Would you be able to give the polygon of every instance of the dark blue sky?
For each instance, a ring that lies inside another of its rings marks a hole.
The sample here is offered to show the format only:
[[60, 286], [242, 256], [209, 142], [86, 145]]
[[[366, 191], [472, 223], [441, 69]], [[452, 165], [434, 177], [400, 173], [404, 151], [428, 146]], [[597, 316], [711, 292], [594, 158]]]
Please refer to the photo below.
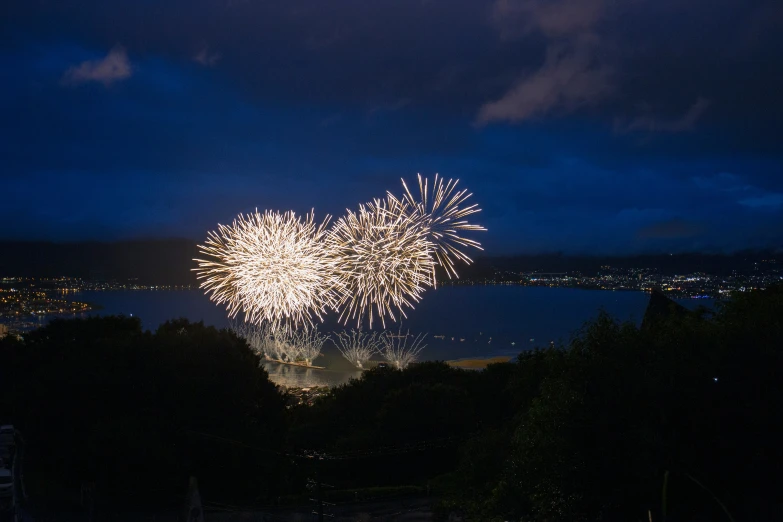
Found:
[[778, 1], [718, 0], [296, 0], [274, 1], [250, 0], [10, 0], [0, 15], [0, 239], [91, 240], [161, 237], [203, 238], [209, 229], [255, 207], [339, 215], [346, 208], [399, 188], [399, 178], [414, 179], [417, 172], [460, 178], [484, 209], [478, 221], [490, 229], [481, 238], [490, 254], [550, 252], [619, 253], [778, 247], [783, 243], [783, 5]]

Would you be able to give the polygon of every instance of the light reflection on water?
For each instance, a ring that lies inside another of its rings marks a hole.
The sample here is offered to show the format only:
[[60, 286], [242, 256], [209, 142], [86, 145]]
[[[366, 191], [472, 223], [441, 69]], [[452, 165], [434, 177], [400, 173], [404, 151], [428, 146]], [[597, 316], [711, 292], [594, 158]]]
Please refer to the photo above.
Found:
[[357, 378], [361, 375], [361, 371], [344, 371], [329, 369], [312, 369], [296, 366], [277, 363], [269, 361], [264, 361], [263, 365], [269, 374], [271, 380], [280, 386], [292, 387], [336, 386], [347, 382], [352, 378]]
[[326, 368], [322, 369], [307, 368], [300, 366], [277, 363], [272, 361], [263, 360], [262, 364], [269, 374], [271, 380], [280, 386], [292, 387], [336, 386], [347, 382], [352, 378], [359, 378], [362, 372], [355, 368], [339, 354], [338, 350], [330, 340], [324, 346], [321, 356], [316, 359], [313, 364]]

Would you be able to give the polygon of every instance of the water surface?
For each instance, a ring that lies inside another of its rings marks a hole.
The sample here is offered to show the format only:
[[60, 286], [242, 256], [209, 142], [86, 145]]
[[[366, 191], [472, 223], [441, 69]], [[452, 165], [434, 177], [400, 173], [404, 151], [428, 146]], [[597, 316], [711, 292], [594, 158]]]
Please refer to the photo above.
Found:
[[[413, 333], [427, 332], [427, 345], [420, 357], [426, 360], [447, 360], [517, 354], [521, 351], [555, 342], [567, 342], [580, 327], [603, 309], [620, 320], [640, 323], [650, 296], [642, 292], [585, 290], [578, 289], [498, 285], [494, 286], [448, 286], [428, 291], [414, 310], [409, 310], [402, 324]], [[103, 306], [89, 315], [121, 314], [140, 318], [145, 329], [154, 329], [167, 320], [180, 317], [222, 328], [229, 325], [223, 306], [216, 306], [199, 290], [173, 291], [87, 291], [77, 294], [74, 298]], [[267, 368], [274, 380], [280, 384], [302, 386], [340, 383], [359, 374], [343, 359], [331, 343], [326, 344], [323, 357], [315, 362], [328, 370], [314, 370], [267, 362]], [[709, 300], [685, 300], [681, 303], [690, 308], [702, 305], [712, 306]], [[325, 333], [340, 328], [333, 317], [320, 327]], [[400, 325], [392, 323], [387, 328], [396, 330]], [[383, 328], [376, 323], [373, 328]]]

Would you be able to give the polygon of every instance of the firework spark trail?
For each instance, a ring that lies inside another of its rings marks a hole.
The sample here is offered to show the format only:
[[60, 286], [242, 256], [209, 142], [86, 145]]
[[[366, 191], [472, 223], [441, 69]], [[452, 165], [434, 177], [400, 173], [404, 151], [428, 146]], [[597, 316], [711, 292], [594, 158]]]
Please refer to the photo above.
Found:
[[254, 214], [240, 214], [231, 226], [219, 225], [218, 231], [211, 231], [204, 245], [199, 245], [200, 252], [209, 259], [198, 259], [197, 277], [202, 281], [200, 285], [216, 303], [227, 305], [229, 316], [233, 318], [241, 311], [245, 313], [247, 321], [259, 324], [266, 321], [276, 330], [293, 328], [299, 325], [312, 325], [314, 316], [320, 320], [329, 308], [335, 309], [339, 297], [341, 281], [336, 272], [337, 259], [328, 249], [328, 244], [325, 240], [329, 216], [320, 225], [316, 224], [312, 212], [303, 219], [290, 212], [283, 213], [267, 211], [262, 214], [256, 210]]
[[398, 212], [410, 212], [409, 217], [427, 230], [427, 238], [433, 245], [433, 252], [439, 265], [443, 267], [449, 278], [458, 276], [454, 265], [455, 261], [462, 261], [468, 264], [472, 263], [472, 259], [463, 252], [463, 248], [475, 248], [483, 250], [477, 241], [463, 237], [459, 234], [466, 231], [487, 231], [484, 227], [469, 223], [465, 218], [482, 210], [475, 204], [463, 206], [472, 195], [466, 189], [456, 190], [459, 180], [450, 179], [444, 182], [444, 178], [436, 174], [430, 191], [428, 179], [418, 175], [419, 195], [417, 199], [402, 179], [405, 194], [402, 199], [397, 199], [392, 193], [387, 193], [390, 208]]
[[349, 332], [341, 332], [337, 334], [337, 348], [346, 359], [359, 369], [363, 369], [364, 365], [374, 354], [380, 351], [381, 341], [377, 332], [368, 332], [360, 330], [352, 330]]
[[285, 362], [294, 362], [296, 359], [296, 353], [294, 348], [290, 341], [291, 330], [280, 330], [274, 331], [270, 329], [265, 339], [265, 349], [264, 354], [266, 358], [276, 361]]
[[387, 331], [380, 335], [382, 345], [379, 352], [389, 363], [394, 365], [398, 369], [404, 369], [410, 364], [416, 361], [419, 354], [427, 345], [423, 343], [427, 334], [420, 334], [413, 336], [408, 329], [404, 334], [401, 326], [397, 334]]
[[339, 276], [343, 282], [338, 306], [341, 310], [340, 321], [347, 323], [349, 319], [355, 319], [359, 327], [363, 317], [367, 316], [371, 328], [374, 317], [379, 318], [385, 327], [386, 315], [396, 322], [394, 308], [405, 318], [404, 307], [413, 307], [413, 303], [418, 302], [425, 288], [433, 285], [434, 261], [432, 257], [432, 244], [426, 239], [426, 230], [415, 222], [407, 212], [397, 211], [398, 206], [405, 207], [404, 203], [390, 203], [386, 200], [376, 200], [366, 205], [361, 205], [358, 212], [348, 211], [347, 215], [338, 220], [328, 235], [329, 250], [335, 255]]
[[231, 319], [229, 322], [229, 330], [233, 332], [236, 336], [245, 340], [254, 352], [260, 355], [259, 344], [257, 341], [257, 334], [253, 325], [237, 319]]
[[287, 336], [287, 343], [291, 348], [293, 361], [304, 361], [306, 365], [310, 366], [315, 359], [320, 356], [322, 347], [330, 336], [319, 333], [316, 327], [290, 332]]
[[312, 365], [312, 361], [321, 355], [321, 349], [330, 336], [318, 333], [317, 328], [306, 328], [301, 330], [281, 329], [276, 330], [268, 323], [257, 324], [236, 320], [232, 320], [229, 328], [239, 337], [244, 338], [255, 353], [275, 361], [287, 363], [303, 362], [307, 365]]
[[239, 337], [243, 338], [257, 355], [269, 357], [275, 346], [272, 330], [270, 326], [265, 323], [260, 325], [236, 319], [232, 319], [229, 328]]

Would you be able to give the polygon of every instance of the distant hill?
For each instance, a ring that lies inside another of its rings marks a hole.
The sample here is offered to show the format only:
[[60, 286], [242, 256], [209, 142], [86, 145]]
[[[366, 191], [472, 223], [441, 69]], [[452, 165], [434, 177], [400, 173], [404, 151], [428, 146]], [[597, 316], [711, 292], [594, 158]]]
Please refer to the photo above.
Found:
[[[196, 283], [193, 258], [198, 257], [196, 242], [185, 239], [126, 241], [106, 243], [96, 242], [64, 243], [8, 241], [0, 241], [0, 276], [52, 277], [63, 276], [75, 276], [95, 280], [119, 280], [135, 279], [144, 284], [162, 284], [179, 285]], [[491, 278], [502, 271], [523, 272], [539, 271], [552, 272], [568, 272], [579, 271], [586, 275], [592, 275], [606, 265], [618, 268], [654, 268], [665, 274], [690, 273], [699, 271], [714, 274], [729, 274], [733, 270], [749, 271], [754, 269], [754, 264], [764, 259], [776, 259], [779, 266], [783, 266], [783, 255], [770, 252], [756, 251], [722, 255], [692, 253], [669, 255], [639, 255], [626, 257], [584, 256], [571, 256], [556, 254], [477, 258], [473, 265], [460, 267], [460, 279], [478, 279]]]
[[660, 254], [625, 256], [570, 256], [562, 254], [549, 254], [525, 256], [489, 257], [477, 258], [472, 266], [462, 268], [459, 272], [462, 279], [482, 279], [495, 276], [499, 272], [509, 271], [516, 272], [572, 272], [577, 271], [589, 276], [595, 275], [604, 265], [622, 269], [637, 268], [650, 268], [664, 274], [680, 274], [701, 272], [718, 275], [728, 275], [735, 270], [742, 272], [753, 271], [757, 265], [761, 268], [770, 267], [764, 261], [776, 261], [775, 265], [783, 268], [783, 255], [770, 251], [745, 251], [731, 254], [706, 254], [700, 253]]
[[196, 242], [184, 239], [167, 240], [146, 240], [105, 243], [97, 242], [63, 243], [0, 241], [0, 276], [50, 277], [65, 276], [81, 277], [92, 280], [119, 280], [136, 279], [145, 284], [168, 284], [173, 285], [194, 284], [196, 279], [191, 269], [196, 266], [192, 259], [197, 256]]

